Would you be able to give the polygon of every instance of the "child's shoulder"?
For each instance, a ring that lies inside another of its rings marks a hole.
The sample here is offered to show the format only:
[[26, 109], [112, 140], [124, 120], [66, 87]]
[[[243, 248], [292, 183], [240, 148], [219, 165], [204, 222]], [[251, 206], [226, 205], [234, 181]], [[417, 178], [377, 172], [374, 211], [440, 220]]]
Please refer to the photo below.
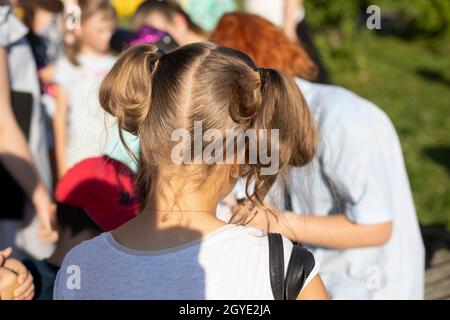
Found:
[[[252, 227], [233, 225], [230, 229], [228, 229], [230, 238], [234, 238], [238, 240], [242, 245], [247, 246], [254, 249], [258, 248], [264, 251], [268, 251], [268, 233], [264, 230], [252, 228]], [[282, 236], [284, 250], [286, 253], [290, 253], [294, 244], [288, 239]]]
[[105, 238], [107, 233], [103, 233], [89, 240], [84, 241], [72, 248], [66, 255], [64, 260], [64, 264], [73, 264], [71, 263], [79, 264], [85, 261], [89, 261], [93, 259], [91, 258], [97, 256], [101, 253], [106, 251], [107, 247], [107, 242]]

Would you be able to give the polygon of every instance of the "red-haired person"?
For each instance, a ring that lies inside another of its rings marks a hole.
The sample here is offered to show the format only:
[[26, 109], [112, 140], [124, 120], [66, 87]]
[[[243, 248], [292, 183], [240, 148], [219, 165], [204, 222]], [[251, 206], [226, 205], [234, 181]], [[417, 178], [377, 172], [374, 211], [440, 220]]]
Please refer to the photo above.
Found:
[[294, 42], [300, 42], [301, 46], [305, 49], [308, 54], [318, 67], [318, 72], [314, 82], [323, 83], [329, 83], [328, 74], [321, 60], [320, 55], [314, 43], [312, 34], [309, 29], [305, 7], [306, 0], [281, 0], [277, 1], [269, 0], [244, 0], [244, 8], [247, 13], [256, 14], [268, 20], [282, 29], [287, 37]]

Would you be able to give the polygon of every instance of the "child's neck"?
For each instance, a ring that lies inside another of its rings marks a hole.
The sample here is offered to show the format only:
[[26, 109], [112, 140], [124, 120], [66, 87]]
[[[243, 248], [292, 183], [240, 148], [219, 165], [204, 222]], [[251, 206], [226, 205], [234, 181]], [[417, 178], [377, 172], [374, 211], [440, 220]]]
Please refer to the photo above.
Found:
[[206, 235], [227, 224], [216, 218], [216, 210], [219, 199], [215, 195], [214, 190], [205, 190], [205, 188], [194, 189], [184, 186], [172, 186], [172, 188], [164, 188], [155, 183], [156, 187], [150, 192], [148, 199], [148, 204], [138, 216], [134, 219], [113, 232], [115, 239], [122, 245], [128, 248], [139, 250], [161, 250], [179, 246], [201, 238]]
[[148, 223], [156, 230], [162, 230], [180, 227], [197, 229], [200, 231], [203, 229], [205, 221], [212, 221], [216, 220], [215, 213], [217, 206], [217, 201], [210, 201], [210, 199], [205, 199], [204, 195], [190, 194], [188, 198], [182, 197], [179, 199], [172, 199], [175, 201], [164, 201], [167, 199], [155, 197], [155, 198], [148, 200], [150, 204], [145, 207], [142, 212], [151, 216], [151, 221]]

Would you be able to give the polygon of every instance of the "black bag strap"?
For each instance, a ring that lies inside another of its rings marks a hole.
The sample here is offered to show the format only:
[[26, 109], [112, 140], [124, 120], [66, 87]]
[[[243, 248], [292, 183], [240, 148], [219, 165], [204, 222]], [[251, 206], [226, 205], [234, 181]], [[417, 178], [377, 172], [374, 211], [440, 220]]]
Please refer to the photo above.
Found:
[[295, 300], [298, 296], [304, 285], [307, 278], [312, 271], [315, 265], [315, 261], [314, 257], [310, 251], [298, 244], [294, 244], [291, 255], [289, 263], [286, 277], [285, 281], [286, 293], [286, 300]]
[[314, 268], [315, 262], [314, 258], [311, 252], [299, 245], [294, 244], [287, 269], [286, 278], [284, 276], [284, 262], [283, 241], [280, 234], [272, 233], [268, 233], [269, 245], [270, 277], [272, 290], [275, 300], [296, 300], [308, 276]]
[[284, 294], [285, 290], [284, 285], [284, 258], [283, 241], [281, 235], [276, 233], [268, 233], [269, 251], [269, 263], [270, 279], [272, 290], [275, 300], [284, 300]]

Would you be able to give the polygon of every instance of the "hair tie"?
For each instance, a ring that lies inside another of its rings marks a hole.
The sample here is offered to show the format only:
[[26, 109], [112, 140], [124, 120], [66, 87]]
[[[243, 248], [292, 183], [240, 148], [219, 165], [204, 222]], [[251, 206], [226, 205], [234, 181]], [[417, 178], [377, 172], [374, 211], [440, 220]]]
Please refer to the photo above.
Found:
[[148, 58], [147, 61], [148, 65], [148, 69], [152, 72], [153, 72], [154, 66], [161, 58], [165, 53], [163, 50], [159, 49], [154, 53], [154, 54], [152, 58]]
[[266, 69], [264, 68], [257, 68], [256, 71], [258, 71], [260, 76], [261, 86], [261, 90], [264, 86], [266, 81]]
[[156, 56], [156, 60], [158, 60], [166, 53], [162, 50], [160, 49], [159, 48], [155, 54]]

